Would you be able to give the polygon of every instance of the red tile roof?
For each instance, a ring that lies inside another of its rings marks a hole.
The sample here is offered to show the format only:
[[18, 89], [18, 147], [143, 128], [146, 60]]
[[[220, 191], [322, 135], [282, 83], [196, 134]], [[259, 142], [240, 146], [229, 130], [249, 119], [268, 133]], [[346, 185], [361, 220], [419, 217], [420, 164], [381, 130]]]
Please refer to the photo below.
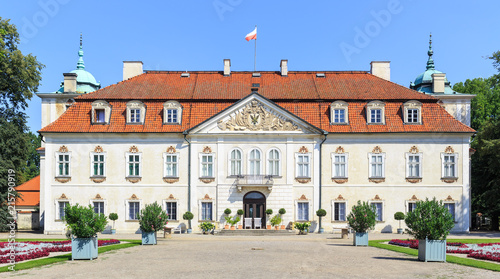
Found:
[[16, 206], [40, 206], [40, 176], [36, 176], [36, 177], [16, 187], [16, 191], [22, 196], [16, 200]]
[[[232, 72], [230, 77], [225, 77], [219, 72], [192, 72], [190, 77], [180, 77], [181, 72], [149, 72], [76, 98], [76, 103], [54, 122], [43, 128], [39, 132], [81, 132], [85, 133], [106, 132], [182, 132], [210, 118], [251, 93], [252, 83], [259, 83], [258, 93], [271, 100], [280, 106], [320, 129], [333, 133], [410, 132], [475, 132], [471, 128], [456, 120], [439, 105], [436, 98], [404, 87], [364, 72], [325, 72], [325, 78], [316, 77], [316, 72], [289, 72], [289, 77], [283, 77], [277, 72], [262, 72], [260, 77], [252, 77], [252, 72]], [[110, 125], [91, 125], [91, 102], [102, 99], [108, 101], [112, 108]], [[370, 100], [384, 100], [386, 104], [386, 125], [366, 124], [365, 107]], [[146, 106], [146, 119], [144, 125], [126, 125], [126, 102], [133, 99], [142, 100]], [[401, 105], [408, 100], [419, 100], [423, 103], [422, 114], [422, 125], [403, 124]], [[329, 106], [335, 99], [348, 101], [349, 125], [330, 125]], [[164, 125], [162, 121], [163, 115], [163, 103], [168, 100], [177, 100], [183, 108], [181, 125]]]

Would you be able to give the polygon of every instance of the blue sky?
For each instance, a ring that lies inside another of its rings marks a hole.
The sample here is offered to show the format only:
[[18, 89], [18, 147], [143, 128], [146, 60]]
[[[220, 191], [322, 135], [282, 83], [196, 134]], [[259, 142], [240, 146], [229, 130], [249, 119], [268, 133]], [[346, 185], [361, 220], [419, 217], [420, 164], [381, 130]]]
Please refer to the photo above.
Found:
[[[257, 70], [278, 70], [280, 59], [289, 59], [289, 70], [369, 70], [371, 61], [391, 61], [391, 81], [406, 86], [425, 70], [429, 33], [433, 35], [434, 58], [437, 69], [446, 73], [448, 79], [453, 83], [476, 77], [489, 77], [496, 72], [490, 61], [484, 58], [500, 48], [500, 18], [498, 14], [500, 1], [421, 1], [399, 0], [367, 1], [269, 1], [245, 0], [171, 1], [104, 1], [40, 0], [36, 1], [3, 1], [0, 5], [0, 17], [11, 19], [21, 35], [20, 49], [25, 53], [33, 53], [44, 66], [39, 92], [45, 93], [57, 90], [63, 78], [62, 74], [76, 68], [80, 31], [84, 37], [85, 67], [105, 86], [119, 82], [122, 78], [122, 60], [143, 60], [145, 70], [223, 70], [223, 58], [231, 58], [232, 70], [253, 70], [254, 43], [245, 41], [244, 36], [258, 26], [257, 58]], [[40, 99], [34, 95], [27, 112], [30, 117], [28, 123], [32, 131], [40, 130]]]

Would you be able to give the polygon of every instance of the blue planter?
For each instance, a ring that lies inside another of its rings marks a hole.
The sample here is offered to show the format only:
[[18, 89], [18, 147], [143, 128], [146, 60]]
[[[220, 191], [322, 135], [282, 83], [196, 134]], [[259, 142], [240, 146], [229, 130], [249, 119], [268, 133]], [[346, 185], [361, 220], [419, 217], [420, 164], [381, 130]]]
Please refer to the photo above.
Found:
[[192, 229], [187, 229], [187, 233], [190, 234], [192, 233]]
[[446, 262], [446, 240], [431, 240], [426, 239], [422, 240], [419, 240], [418, 253], [418, 260], [427, 262], [429, 261]]
[[86, 259], [91, 260], [98, 257], [98, 244], [97, 237], [92, 237], [94, 238], [73, 238], [72, 241], [72, 260], [79, 259]]
[[157, 245], [156, 232], [142, 232], [142, 245]]
[[116, 229], [111, 229], [111, 234], [116, 234]]
[[354, 235], [354, 237], [353, 242], [354, 246], [368, 246], [368, 234], [367, 232], [363, 233], [358, 233], [357, 231]]

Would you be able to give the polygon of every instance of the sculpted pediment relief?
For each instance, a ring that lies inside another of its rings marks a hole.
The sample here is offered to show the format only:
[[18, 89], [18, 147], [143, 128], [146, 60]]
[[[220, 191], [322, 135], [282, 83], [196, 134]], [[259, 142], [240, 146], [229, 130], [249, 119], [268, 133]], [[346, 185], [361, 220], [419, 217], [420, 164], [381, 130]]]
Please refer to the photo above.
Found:
[[265, 109], [262, 103], [256, 100], [253, 100], [241, 110], [230, 116], [230, 117], [227, 121], [221, 120], [217, 122], [218, 128], [223, 131], [296, 131], [303, 131], [290, 120], [278, 116]]

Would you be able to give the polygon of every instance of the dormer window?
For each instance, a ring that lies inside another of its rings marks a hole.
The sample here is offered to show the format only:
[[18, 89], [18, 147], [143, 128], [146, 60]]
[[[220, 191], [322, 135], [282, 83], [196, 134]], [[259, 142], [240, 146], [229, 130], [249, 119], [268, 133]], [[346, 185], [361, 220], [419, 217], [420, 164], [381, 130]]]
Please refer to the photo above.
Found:
[[369, 103], [368, 103], [366, 107], [367, 117], [367, 123], [370, 124], [380, 124], [384, 125], [385, 123], [385, 105], [383, 102], [379, 101], [373, 101]]
[[101, 100], [97, 100], [99, 101], [94, 101], [91, 106], [92, 106], [92, 124], [109, 124], [110, 115], [111, 111], [111, 107], [108, 102]]
[[404, 103], [403, 107], [403, 111], [404, 123], [407, 124], [422, 124], [421, 117], [422, 103], [417, 101], [412, 100], [405, 103]]
[[131, 101], [127, 103], [127, 124], [144, 124], [145, 116], [145, 110], [146, 110], [145, 106], [142, 102], [138, 101]]
[[168, 101], [164, 103], [164, 124], [181, 124], [182, 114], [182, 106], [176, 101]]
[[346, 102], [340, 101], [336, 101], [331, 104], [331, 123], [332, 125], [337, 124], [347, 124], [348, 122], [348, 105]]

